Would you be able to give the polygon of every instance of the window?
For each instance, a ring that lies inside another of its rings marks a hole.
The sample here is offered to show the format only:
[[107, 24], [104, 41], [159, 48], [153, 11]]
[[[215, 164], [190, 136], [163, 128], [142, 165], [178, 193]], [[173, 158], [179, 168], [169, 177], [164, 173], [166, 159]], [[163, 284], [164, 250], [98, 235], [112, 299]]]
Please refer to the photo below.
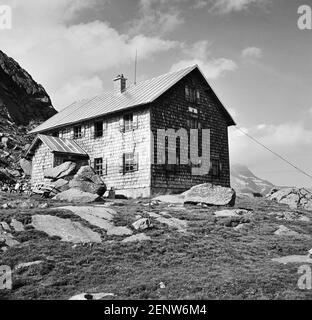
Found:
[[96, 158], [94, 161], [94, 169], [96, 174], [102, 176], [103, 174], [103, 158]]
[[192, 88], [188, 86], [186, 86], [185, 89], [185, 96], [187, 101], [194, 103], [200, 103], [200, 91], [198, 89]]
[[128, 115], [124, 115], [124, 132], [133, 130], [133, 114], [126, 114]]
[[132, 153], [125, 153], [123, 157], [124, 157], [124, 164], [123, 169], [124, 173], [137, 171], [138, 169], [138, 154]]
[[212, 160], [211, 163], [211, 172], [213, 177], [220, 177], [220, 171], [221, 167], [220, 162], [219, 160]]
[[82, 128], [81, 126], [77, 126], [75, 127], [74, 128], [74, 139], [78, 139], [82, 137]]
[[199, 121], [197, 120], [199, 119], [196, 119], [192, 118], [188, 120], [188, 124], [191, 130], [192, 129], [201, 129], [201, 125]]
[[94, 125], [94, 137], [97, 138], [102, 137], [103, 135], [103, 123], [102, 121], [100, 122], [96, 122]]
[[57, 131], [55, 133], [54, 131], [52, 135], [54, 136], [52, 137], [59, 137], [59, 132]]

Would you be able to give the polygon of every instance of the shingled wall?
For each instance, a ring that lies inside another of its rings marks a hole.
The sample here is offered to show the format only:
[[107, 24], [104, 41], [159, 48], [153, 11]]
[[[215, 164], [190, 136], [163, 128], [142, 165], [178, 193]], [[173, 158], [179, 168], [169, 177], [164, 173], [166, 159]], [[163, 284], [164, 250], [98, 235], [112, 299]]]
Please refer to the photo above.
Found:
[[[211, 182], [217, 185], [229, 187], [230, 182], [229, 154], [227, 120], [218, 103], [220, 103], [198, 71], [195, 70], [174, 86], [152, 104], [151, 111], [151, 126], [154, 137], [154, 163], [152, 166], [152, 189], [153, 193], [162, 192], [180, 192], [188, 189], [195, 185], [207, 182]], [[198, 109], [198, 119], [203, 129], [210, 129], [210, 134], [211, 143], [210, 147], [211, 159], [215, 159], [220, 161], [220, 177], [212, 176], [212, 170], [208, 175], [198, 176], [191, 175], [191, 165], [168, 165], [157, 164], [157, 129], [173, 129], [178, 130], [181, 128], [190, 129], [188, 121], [192, 116], [189, 110], [189, 107]], [[185, 86], [187, 85], [200, 90], [200, 101], [198, 104], [189, 102], [185, 99]]]

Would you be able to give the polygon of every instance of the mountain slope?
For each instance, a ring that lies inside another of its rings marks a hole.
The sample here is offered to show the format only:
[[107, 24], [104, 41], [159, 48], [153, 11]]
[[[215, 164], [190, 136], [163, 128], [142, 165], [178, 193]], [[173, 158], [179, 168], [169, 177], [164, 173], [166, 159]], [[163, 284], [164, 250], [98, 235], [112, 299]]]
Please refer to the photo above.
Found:
[[268, 194], [275, 186], [270, 182], [257, 177], [244, 165], [236, 164], [231, 166], [231, 185], [237, 192], [242, 193], [251, 193], [249, 194], [258, 193], [264, 195]]
[[56, 112], [52, 105], [50, 97], [42, 86], [34, 81], [28, 72], [21, 68], [21, 66], [13, 59], [9, 57], [0, 50], [0, 118], [9, 120], [17, 125], [27, 125], [32, 121], [43, 121], [53, 116]]
[[36, 83], [33, 79], [16, 61], [0, 51], [0, 189], [9, 190], [17, 181], [26, 183], [27, 179], [23, 174], [20, 164], [20, 160], [24, 151], [26, 150], [34, 137], [26, 134], [31, 130], [47, 119], [55, 114], [56, 112], [51, 103], [51, 99], [42, 86]]

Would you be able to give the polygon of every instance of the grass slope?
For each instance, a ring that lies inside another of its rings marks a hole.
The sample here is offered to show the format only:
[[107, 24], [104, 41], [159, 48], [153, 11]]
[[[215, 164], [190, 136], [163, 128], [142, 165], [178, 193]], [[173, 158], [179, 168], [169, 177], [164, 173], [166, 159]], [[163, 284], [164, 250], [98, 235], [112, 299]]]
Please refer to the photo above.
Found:
[[[176, 211], [164, 204], [152, 207], [151, 211], [155, 212], [166, 211], [176, 218], [188, 220], [188, 233], [180, 233], [153, 220], [154, 228], [146, 232], [153, 240], [145, 242], [122, 244], [119, 238], [107, 237], [104, 232], [68, 212], [56, 211], [51, 212], [44, 209], [0, 210], [0, 220], [9, 222], [12, 217], [29, 224], [32, 214], [51, 214], [79, 221], [102, 234], [103, 244], [79, 245], [74, 248], [73, 244], [64, 242], [28, 227], [26, 231], [14, 234], [21, 245], [10, 249], [4, 253], [0, 253], [0, 265], [9, 265], [13, 268], [17, 263], [44, 260], [42, 264], [19, 270], [13, 273], [13, 291], [0, 291], [0, 299], [65, 299], [82, 292], [114, 292], [117, 299], [312, 299], [312, 291], [300, 291], [297, 286], [298, 276], [297, 272], [299, 265], [282, 265], [272, 262], [272, 258], [295, 254], [306, 254], [312, 246], [312, 239], [304, 238], [286, 238], [273, 235], [274, 231], [282, 224], [300, 233], [312, 235], [312, 223], [279, 221], [268, 212], [291, 211], [286, 207], [261, 199], [246, 199], [237, 201], [236, 207], [254, 210], [248, 228], [237, 232], [233, 227], [240, 223], [237, 218], [215, 218], [213, 214], [218, 208], [187, 207], [184, 211]], [[150, 208], [135, 200], [119, 202], [124, 205], [111, 205], [119, 214], [115, 225], [131, 225], [136, 214], [142, 214]], [[166, 289], [160, 289], [159, 282], [165, 283]], [[1, 198], [0, 205], [9, 199]], [[312, 214], [300, 211], [311, 218]]]

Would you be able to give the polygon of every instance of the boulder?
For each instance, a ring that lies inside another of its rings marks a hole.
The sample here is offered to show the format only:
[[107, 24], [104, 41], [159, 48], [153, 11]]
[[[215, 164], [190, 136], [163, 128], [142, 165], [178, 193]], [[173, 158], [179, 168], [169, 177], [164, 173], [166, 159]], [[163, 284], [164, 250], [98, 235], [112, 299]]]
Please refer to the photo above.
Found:
[[106, 191], [106, 189], [105, 185], [101, 184], [97, 184], [92, 182], [76, 180], [73, 180], [69, 182], [69, 188], [75, 188], [80, 190], [84, 192], [93, 193], [91, 194], [96, 194], [99, 196], [103, 196]]
[[268, 200], [274, 201], [279, 203], [288, 205], [291, 209], [299, 209], [312, 210], [312, 192], [309, 190], [305, 188], [283, 188], [272, 194], [268, 196]]
[[235, 204], [236, 194], [234, 189], [218, 186], [213, 185], [209, 183], [193, 186], [191, 189], [183, 193], [182, 195], [184, 198], [184, 203], [196, 204], [200, 203], [215, 206], [234, 206]]
[[143, 219], [140, 219], [133, 223], [132, 225], [135, 230], [145, 230], [151, 228], [152, 226], [150, 219], [145, 218], [141, 218]]
[[94, 242], [99, 243], [101, 242], [101, 238], [99, 234], [86, 227], [84, 227], [81, 223], [73, 221], [69, 219], [64, 219], [53, 216], [47, 215], [33, 215], [32, 218], [32, 224], [35, 229], [46, 233], [50, 236], [58, 236], [64, 241], [76, 243], [87, 243]]
[[93, 194], [85, 192], [82, 191], [78, 189], [73, 188], [68, 190], [67, 190], [58, 194], [53, 198], [54, 200], [71, 202], [74, 203], [91, 203], [96, 201], [100, 197], [96, 194]]
[[275, 235], [280, 236], [299, 236], [299, 233], [296, 232], [291, 230], [288, 228], [282, 225], [278, 227], [280, 228], [274, 232]]
[[99, 175], [97, 175], [93, 169], [89, 166], [84, 166], [80, 168], [77, 173], [74, 177], [74, 180], [81, 181], [90, 181], [96, 184], [105, 184], [104, 182]]
[[32, 170], [32, 162], [25, 159], [21, 159], [19, 163], [21, 168], [22, 168], [22, 169], [26, 176], [31, 176]]
[[126, 227], [121, 226], [119, 227], [115, 227], [111, 229], [108, 230], [107, 233], [108, 236], [121, 236], [132, 235], [133, 233], [130, 229]]
[[100, 197], [104, 195], [107, 189], [105, 184], [101, 177], [95, 173], [95, 171], [89, 166], [82, 166], [78, 171], [69, 185], [72, 188], [76, 188], [81, 190], [85, 192], [94, 193], [100, 196]]
[[76, 168], [76, 164], [73, 162], [72, 162], [69, 161], [64, 163], [59, 166], [52, 168], [50, 168], [44, 171], [44, 177], [50, 179], [56, 180], [67, 176], [71, 174]]
[[23, 223], [20, 222], [13, 218], [14, 219], [12, 219], [10, 224], [13, 229], [18, 232], [20, 232], [24, 231], [24, 227]]
[[70, 189], [69, 183], [70, 182], [64, 179], [60, 179], [56, 181], [51, 183], [51, 186], [55, 187], [54, 188], [53, 192], [62, 192], [67, 190]]

